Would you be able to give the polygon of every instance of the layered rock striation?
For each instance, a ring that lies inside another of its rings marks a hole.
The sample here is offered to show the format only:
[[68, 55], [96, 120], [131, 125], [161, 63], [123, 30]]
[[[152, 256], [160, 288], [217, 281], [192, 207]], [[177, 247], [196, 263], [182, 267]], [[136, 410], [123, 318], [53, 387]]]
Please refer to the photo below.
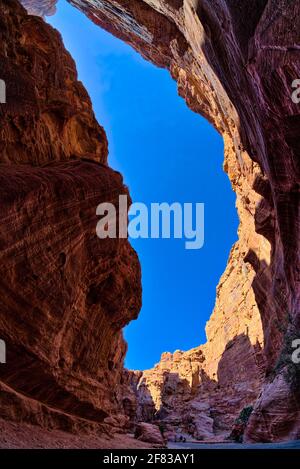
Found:
[[[203, 389], [201, 374], [196, 371], [196, 385], [192, 377], [197, 366], [204, 373], [211, 386], [220, 386], [222, 397], [215, 402], [230, 416], [229, 403], [236, 402], [230, 409], [235, 409], [251, 402], [254, 408], [246, 429], [245, 438], [249, 441], [270, 441], [300, 437], [299, 365], [291, 360], [293, 340], [300, 337], [299, 288], [299, 184], [300, 177], [299, 154], [299, 104], [292, 100], [293, 82], [300, 77], [300, 1], [244, 0], [237, 3], [231, 0], [102, 0], [98, 2], [87, 0], [69, 0], [72, 4], [89, 16], [93, 21], [130, 44], [146, 58], [159, 66], [167, 68], [178, 83], [179, 93], [193, 110], [205, 116], [224, 137], [225, 147], [224, 168], [237, 195], [237, 207], [240, 219], [239, 240], [232, 249], [226, 270], [217, 289], [216, 307], [207, 326], [208, 343], [195, 351], [164, 357], [157, 367], [140, 377], [148, 390], [141, 391], [143, 405], [140, 411], [146, 415], [167, 409], [171, 418], [188, 395], [188, 401], [200, 400]], [[205, 427], [210, 434], [212, 425], [224, 426], [224, 418], [216, 422], [212, 415], [207, 415]], [[135, 409], [128, 396], [127, 403], [128, 413]], [[173, 377], [165, 387], [165, 371]], [[224, 393], [231, 398], [224, 403]]]

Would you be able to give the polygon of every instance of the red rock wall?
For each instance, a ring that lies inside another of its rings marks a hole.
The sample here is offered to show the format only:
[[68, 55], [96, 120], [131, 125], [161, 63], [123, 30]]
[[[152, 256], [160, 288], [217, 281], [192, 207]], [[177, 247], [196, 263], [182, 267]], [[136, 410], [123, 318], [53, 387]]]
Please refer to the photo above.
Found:
[[0, 228], [0, 338], [6, 342], [7, 353], [6, 364], [0, 365], [0, 417], [4, 419], [41, 425], [48, 429], [55, 428], [71, 431], [111, 431], [112, 427], [123, 429], [127, 422], [118, 393], [123, 371], [123, 362], [126, 346], [122, 336], [122, 328], [132, 319], [137, 317], [141, 303], [140, 265], [136, 255], [126, 239], [113, 239], [101, 240], [96, 235], [97, 216], [96, 209], [101, 202], [117, 202], [120, 194], [128, 194], [121, 175], [107, 166], [107, 140], [104, 132], [95, 119], [88, 95], [78, 80], [74, 62], [64, 48], [60, 35], [40, 18], [28, 16], [16, 0], [3, 0], [0, 5], [1, 41], [0, 53], [1, 77], [7, 83], [7, 104], [2, 104], [0, 110], [0, 205], [1, 211]]

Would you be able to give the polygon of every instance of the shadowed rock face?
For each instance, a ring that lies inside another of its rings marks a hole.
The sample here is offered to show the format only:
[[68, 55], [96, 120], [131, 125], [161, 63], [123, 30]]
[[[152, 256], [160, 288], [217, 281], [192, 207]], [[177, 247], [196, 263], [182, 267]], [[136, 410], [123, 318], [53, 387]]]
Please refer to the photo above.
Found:
[[[245, 0], [237, 2], [231, 0], [103, 0], [96, 2], [89, 0], [69, 0], [72, 4], [89, 16], [93, 21], [133, 46], [146, 58], [160, 66], [168, 68], [178, 83], [179, 92], [193, 110], [205, 116], [224, 137], [225, 147], [224, 165], [237, 196], [237, 206], [240, 219], [239, 240], [231, 251], [227, 268], [217, 289], [216, 307], [207, 326], [207, 344], [200, 348], [205, 358], [201, 367], [209, 380], [218, 382], [223, 390], [228, 384], [233, 390], [243, 376], [253, 384], [253, 404], [260, 389], [246, 432], [246, 439], [265, 441], [300, 437], [299, 365], [291, 363], [292, 340], [300, 336], [299, 289], [299, 124], [300, 120], [299, 105], [292, 101], [292, 82], [300, 76], [300, 2], [284, 0]], [[245, 363], [257, 364], [247, 368], [246, 373], [243, 367]], [[148, 395], [147, 406], [151, 410], [151, 400]], [[236, 387], [236, 397], [243, 395]], [[266, 371], [263, 385], [261, 374]], [[247, 347], [241, 337], [247, 337]], [[155, 380], [155, 368], [151, 380]]]
[[[0, 285], [1, 307], [0, 329], [7, 346], [7, 364], [0, 367], [1, 382], [7, 387], [48, 407], [87, 420], [102, 422], [120, 408], [116, 388], [121, 378], [124, 356], [126, 349], [120, 330], [137, 315], [140, 307], [140, 276], [138, 260], [127, 240], [99, 240], [96, 235], [95, 227], [97, 223], [96, 210], [99, 201], [117, 203], [118, 194], [126, 192], [119, 174], [102, 165], [86, 161], [74, 161], [66, 163], [57, 163], [41, 168], [35, 168], [19, 165], [0, 165], [0, 192], [2, 223], [0, 239], [1, 249], [1, 278]], [[2, 416], [10, 412], [4, 405], [1, 409]]]
[[96, 234], [97, 217], [96, 208], [102, 202], [113, 202], [117, 207], [119, 194], [129, 195], [121, 175], [107, 167], [107, 143], [104, 131], [96, 122], [87, 93], [78, 81], [74, 63], [64, 48], [59, 34], [39, 18], [27, 16], [25, 10], [15, 0], [3, 0], [0, 7], [1, 37], [0, 58], [2, 78], [7, 82], [7, 103], [0, 106], [0, 205], [1, 211], [0, 248], [0, 338], [5, 341], [7, 351], [6, 364], [0, 365], [0, 417], [9, 420], [31, 423], [71, 431], [106, 431], [112, 427], [125, 427], [127, 422], [117, 390], [122, 378], [126, 345], [122, 336], [122, 328], [131, 320], [137, 317], [141, 304], [140, 266], [136, 255], [126, 239], [99, 239]]

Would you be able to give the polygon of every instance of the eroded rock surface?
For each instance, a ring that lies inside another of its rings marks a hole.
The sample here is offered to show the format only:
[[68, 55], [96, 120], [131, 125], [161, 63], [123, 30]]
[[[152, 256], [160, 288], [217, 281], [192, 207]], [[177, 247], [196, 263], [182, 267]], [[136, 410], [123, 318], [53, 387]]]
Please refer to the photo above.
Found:
[[[0, 368], [0, 377], [3, 384], [1, 414], [10, 417], [17, 409], [5, 405], [5, 398], [10, 388], [25, 396], [30, 406], [29, 398], [39, 403], [34, 408], [45, 406], [54, 410], [96, 422], [111, 423], [109, 419], [112, 413], [117, 413], [119, 404], [115, 390], [121, 378], [126, 347], [120, 331], [138, 313], [140, 306], [140, 274], [138, 260], [127, 240], [111, 239], [99, 241], [95, 229], [97, 223], [96, 210], [98, 203], [109, 201], [117, 205], [118, 193], [125, 192], [121, 176], [105, 166], [87, 161], [75, 161], [66, 163], [56, 163], [40, 168], [18, 165], [0, 165], [0, 192], [2, 223], [0, 239], [1, 247], [1, 316], [0, 320], [1, 336], [7, 347], [7, 363]], [[36, 409], [32, 418], [41, 423], [44, 411]]]
[[159, 429], [158, 426], [151, 424], [143, 422], [144, 423], [139, 423], [136, 427], [135, 433], [135, 437], [138, 441], [142, 441], [148, 443], [152, 443], [152, 444], [164, 446], [165, 442]]

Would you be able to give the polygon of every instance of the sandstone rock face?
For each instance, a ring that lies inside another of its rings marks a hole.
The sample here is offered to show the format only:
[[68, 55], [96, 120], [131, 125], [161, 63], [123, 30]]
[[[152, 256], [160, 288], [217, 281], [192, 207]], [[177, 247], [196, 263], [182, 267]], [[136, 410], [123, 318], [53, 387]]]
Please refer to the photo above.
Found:
[[16, 0], [3, 0], [0, 7], [1, 37], [0, 59], [2, 76], [7, 82], [7, 104], [1, 105], [0, 160], [0, 191], [1, 223], [0, 338], [5, 341], [7, 351], [6, 364], [0, 365], [0, 417], [4, 419], [74, 432], [112, 432], [119, 428], [123, 431], [129, 419], [125, 414], [116, 389], [121, 386], [126, 345], [122, 336], [122, 328], [139, 313], [141, 303], [140, 265], [136, 255], [126, 239], [99, 239], [96, 234], [97, 217], [96, 208], [102, 202], [112, 202], [118, 207], [119, 194], [129, 195], [121, 175], [107, 167], [107, 141], [103, 130], [96, 121], [87, 94], [77, 79], [74, 63], [64, 48], [59, 34], [39, 18], [28, 16]]
[[[230, 416], [229, 401], [236, 410], [243, 405], [242, 399], [246, 396], [247, 405], [256, 402], [246, 430], [246, 440], [272, 441], [279, 439], [300, 438], [299, 398], [299, 366], [291, 361], [292, 341], [300, 336], [299, 289], [299, 188], [300, 172], [299, 125], [300, 119], [299, 104], [292, 101], [293, 81], [300, 78], [299, 34], [300, 28], [300, 0], [244, 0], [237, 3], [232, 0], [106, 0], [99, 2], [88, 0], [69, 0], [72, 4], [89, 16], [93, 21], [133, 46], [145, 57], [159, 66], [166, 67], [177, 81], [179, 92], [193, 110], [205, 116], [223, 134], [225, 145], [225, 167], [237, 196], [237, 206], [240, 218], [239, 241], [232, 249], [226, 270], [217, 289], [216, 307], [207, 326], [207, 343], [197, 350], [197, 359], [189, 358], [191, 365], [186, 365], [187, 354], [181, 354], [182, 364], [177, 364], [178, 354], [167, 359], [167, 375], [172, 375], [165, 388], [165, 356], [154, 370], [144, 373], [140, 379], [144, 418], [166, 407], [172, 416], [179, 401], [192, 401], [191, 388], [195, 366], [205, 373], [210, 386], [220, 386], [220, 393], [215, 399], [217, 413]], [[200, 393], [202, 380], [198, 375], [195, 398], [206, 404]], [[205, 427], [210, 434], [209, 418], [217, 418], [203, 412]], [[228, 425], [222, 416], [215, 424], [222, 428]], [[198, 364], [199, 352], [203, 360]]]
[[148, 423], [144, 423], [144, 422], [137, 425], [135, 433], [135, 437], [137, 440], [158, 445], [164, 446], [165, 444], [164, 440], [158, 427], [154, 425]]
[[[1, 247], [1, 316], [0, 321], [1, 337], [5, 340], [7, 348], [7, 364], [1, 366], [0, 375], [3, 386], [1, 414], [8, 417], [15, 409], [6, 408], [4, 396], [10, 389], [52, 409], [96, 422], [112, 423], [108, 419], [111, 413], [117, 413], [119, 404], [115, 390], [121, 377], [123, 359], [126, 349], [120, 331], [125, 324], [135, 317], [140, 307], [140, 280], [138, 259], [126, 240], [112, 239], [100, 241], [97, 237], [95, 227], [97, 223], [96, 210], [99, 201], [116, 203], [116, 196], [125, 190], [121, 176], [103, 165], [86, 161], [75, 161], [66, 163], [57, 163], [39, 168], [20, 165], [1, 165], [0, 170], [0, 196], [3, 219], [0, 239]], [[37, 409], [33, 418], [42, 418]]]
[[[208, 346], [202, 346], [191, 350], [187, 352], [177, 351], [173, 354], [167, 353], [163, 354], [160, 361], [153, 369], [145, 371], [139, 375], [138, 381], [132, 380], [131, 385], [136, 391], [136, 398], [138, 405], [136, 416], [137, 420], [159, 423], [165, 435], [171, 439], [175, 439], [183, 435], [201, 440], [214, 439], [229, 436], [231, 430], [237, 417], [242, 409], [253, 403], [260, 391], [264, 373], [263, 358], [260, 347], [252, 346], [247, 336], [240, 336], [228, 344], [220, 360], [216, 373], [209, 354], [205, 355]], [[239, 352], [243, 358], [243, 362], [237, 358]]]

